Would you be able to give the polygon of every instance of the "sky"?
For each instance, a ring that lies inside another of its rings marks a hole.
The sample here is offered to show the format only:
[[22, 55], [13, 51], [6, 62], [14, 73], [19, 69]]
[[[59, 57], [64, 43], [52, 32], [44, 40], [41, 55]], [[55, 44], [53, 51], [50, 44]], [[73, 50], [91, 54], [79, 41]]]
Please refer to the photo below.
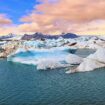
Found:
[[6, 35], [10, 33], [19, 34], [26, 34], [24, 33], [32, 34], [30, 33], [40, 32], [46, 34], [50, 34], [57, 35], [62, 33], [66, 33], [70, 32], [71, 33], [75, 33], [81, 35], [105, 35], [105, 0], [0, 0], [0, 35]]

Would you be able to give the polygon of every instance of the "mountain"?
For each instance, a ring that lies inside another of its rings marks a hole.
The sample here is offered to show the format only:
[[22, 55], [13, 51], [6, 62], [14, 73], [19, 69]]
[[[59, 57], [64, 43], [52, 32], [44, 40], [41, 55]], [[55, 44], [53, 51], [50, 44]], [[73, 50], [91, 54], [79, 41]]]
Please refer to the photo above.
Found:
[[14, 37], [15, 35], [11, 33], [11, 34], [4, 36], [0, 36], [0, 40], [8, 40]]
[[41, 33], [36, 33], [32, 35], [24, 34], [24, 37], [23, 35], [22, 40], [26, 40], [37, 39], [58, 39], [59, 37], [68, 38], [75, 38], [80, 37], [75, 34], [71, 33], [69, 33], [58, 35], [54, 36], [56, 35], [45, 35]]
[[67, 38], [75, 38], [80, 37], [75, 34], [71, 33], [67, 33], [59, 36], [62, 36], [60, 37]]

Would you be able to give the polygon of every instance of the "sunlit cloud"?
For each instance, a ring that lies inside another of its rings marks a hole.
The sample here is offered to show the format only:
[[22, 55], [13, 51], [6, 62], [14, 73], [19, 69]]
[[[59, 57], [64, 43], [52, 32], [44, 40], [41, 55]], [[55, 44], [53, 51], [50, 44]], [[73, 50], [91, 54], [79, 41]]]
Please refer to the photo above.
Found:
[[0, 26], [8, 25], [12, 24], [12, 20], [7, 17], [6, 14], [0, 14]]
[[18, 33], [40, 32], [48, 34], [56, 34], [64, 32], [71, 32], [79, 34], [100, 34], [104, 34], [105, 36], [105, 8], [105, 0], [37, 0], [42, 3], [39, 4], [34, 6], [32, 11], [29, 11], [28, 14], [23, 14], [23, 16], [18, 20], [23, 23], [18, 25], [14, 25], [10, 19], [5, 16], [0, 16], [0, 25], [4, 25], [13, 24], [13, 26], [11, 27], [8, 27], [7, 30], [10, 28], [11, 31], [15, 29]]
[[[26, 16], [25, 16], [22, 18], [21, 19], [22, 22], [29, 22], [31, 23], [36, 22], [41, 27], [40, 29], [43, 33], [45, 28], [46, 32], [53, 31], [54, 31], [54, 28], [60, 30], [62, 31], [60, 32], [79, 32], [81, 29], [81, 33], [83, 32], [84, 34], [84, 27], [81, 26], [84, 26], [83, 24], [85, 24], [85, 25], [86, 30], [88, 31], [88, 25], [86, 25], [93, 21], [102, 20], [100, 19], [104, 20], [105, 18], [105, 9], [104, 11], [105, 4], [105, 0], [72, 0], [59, 0], [59, 1], [52, 4], [49, 0], [43, 0], [44, 3], [35, 7], [35, 10], [31, 11], [33, 12]], [[45, 26], [46, 27], [50, 25], [53, 25], [53, 27], [47, 30], [46, 30]], [[36, 9], [38, 12], [42, 12], [44, 14], [36, 14]], [[99, 26], [96, 27], [99, 28], [101, 27], [99, 23]], [[92, 26], [89, 28], [93, 29]], [[80, 29], [75, 29], [78, 27]], [[94, 25], [93, 27], [95, 27]], [[96, 31], [98, 31], [97, 29]]]

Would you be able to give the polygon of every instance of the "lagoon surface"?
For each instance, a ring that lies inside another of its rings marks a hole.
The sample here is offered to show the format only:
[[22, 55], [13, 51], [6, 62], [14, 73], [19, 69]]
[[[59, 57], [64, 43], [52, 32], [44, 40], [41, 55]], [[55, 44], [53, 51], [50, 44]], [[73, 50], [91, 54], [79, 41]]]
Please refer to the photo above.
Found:
[[[8, 63], [6, 59], [1, 59], [0, 62], [0, 105], [105, 105], [105, 68], [97, 69], [96, 71], [81, 73], [69, 74], [65, 74], [65, 71], [69, 69], [65, 68], [67, 69], [59, 69], [44, 71], [38, 71], [35, 66], [9, 62]], [[86, 50], [78, 50], [76, 53], [79, 55], [84, 57], [95, 51], [91, 51], [84, 49]]]

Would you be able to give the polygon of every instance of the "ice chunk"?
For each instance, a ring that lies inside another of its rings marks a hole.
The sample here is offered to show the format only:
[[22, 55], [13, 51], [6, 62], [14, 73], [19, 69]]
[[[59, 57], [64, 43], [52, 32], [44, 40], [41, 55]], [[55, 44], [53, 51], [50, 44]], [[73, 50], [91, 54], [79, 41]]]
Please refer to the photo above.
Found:
[[65, 61], [70, 64], [80, 64], [83, 60], [83, 58], [73, 54], [69, 54], [66, 58]]
[[65, 67], [71, 66], [71, 64], [80, 64], [82, 62], [82, 58], [77, 56], [78, 55], [70, 54], [69, 50], [71, 50], [71, 51], [73, 50], [68, 47], [56, 47], [58, 48], [44, 49], [29, 49], [28, 51], [24, 49], [19, 48], [21, 49], [19, 49], [14, 53], [9, 56], [8, 56], [7, 60], [9, 61], [16, 62], [24, 64], [29, 64], [37, 66], [37, 69], [45, 69], [49, 68], [52, 69], [56, 68]]
[[101, 49], [98, 49], [95, 53], [88, 56], [89, 59], [92, 59], [100, 62], [105, 63], [105, 49], [103, 48], [99, 48]]
[[42, 59], [44, 60], [40, 60], [37, 64], [37, 69], [40, 70], [54, 69], [56, 68], [67, 67], [71, 65], [69, 64], [60, 62], [59, 60], [55, 59]]
[[37, 69], [45, 69], [50, 68], [51, 69], [64, 67], [68, 67], [72, 65], [79, 64], [82, 62], [82, 58], [77, 56], [78, 55], [70, 54], [69, 55], [65, 55], [65, 57], [61, 57], [61, 59], [59, 54], [56, 60], [56, 57], [54, 58], [51, 57], [39, 60], [38, 64], [37, 65]]
[[97, 68], [105, 67], [105, 64], [99, 62], [91, 59], [85, 59], [84, 62], [81, 63], [77, 68], [73, 69], [70, 70], [65, 73], [70, 73], [81, 72], [92, 71], [96, 69]]
[[77, 71], [83, 72], [86, 71], [91, 71], [97, 68], [100, 68], [105, 66], [105, 64], [101, 63], [98, 61], [90, 59], [85, 59], [83, 63], [81, 63], [77, 69]]
[[95, 53], [90, 55], [86, 58], [85, 58], [81, 64], [76, 68], [68, 71], [65, 73], [70, 73], [79, 72], [92, 71], [98, 68], [105, 67], [105, 49], [103, 48], [99, 49], [95, 52]]

